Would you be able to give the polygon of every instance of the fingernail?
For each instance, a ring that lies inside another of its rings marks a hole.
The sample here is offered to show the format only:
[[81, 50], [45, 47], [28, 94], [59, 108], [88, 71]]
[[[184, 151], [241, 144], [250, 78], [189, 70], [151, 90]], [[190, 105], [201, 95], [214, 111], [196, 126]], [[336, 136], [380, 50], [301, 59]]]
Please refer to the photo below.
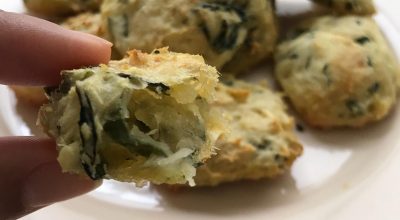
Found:
[[49, 163], [43, 164], [34, 169], [27, 177], [24, 182], [24, 186], [22, 189], [21, 201], [27, 209], [43, 207], [54, 203], [72, 198], [90, 191], [101, 185], [101, 182], [95, 182], [82, 176], [62, 172], [61, 168], [57, 162], [53, 162]]

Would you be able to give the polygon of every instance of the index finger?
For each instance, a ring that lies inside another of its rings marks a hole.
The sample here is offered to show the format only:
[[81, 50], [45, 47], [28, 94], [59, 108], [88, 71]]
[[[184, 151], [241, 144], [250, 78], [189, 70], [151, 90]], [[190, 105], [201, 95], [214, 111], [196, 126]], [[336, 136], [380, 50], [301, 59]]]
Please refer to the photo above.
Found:
[[65, 29], [55, 24], [36, 18], [26, 15], [4, 12], [0, 11], [0, 84], [40, 86], [50, 86], [59, 84], [60, 80], [60, 71], [66, 69], [72, 69], [86, 66], [97, 65], [101, 63], [107, 63], [111, 55], [111, 48], [112, 44], [105, 40], [91, 35]]

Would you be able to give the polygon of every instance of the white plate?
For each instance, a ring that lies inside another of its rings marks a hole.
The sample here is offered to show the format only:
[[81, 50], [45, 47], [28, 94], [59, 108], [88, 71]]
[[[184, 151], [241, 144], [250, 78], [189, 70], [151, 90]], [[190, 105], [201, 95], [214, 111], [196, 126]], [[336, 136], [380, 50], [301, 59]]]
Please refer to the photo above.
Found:
[[[87, 195], [48, 207], [23, 218], [26, 219], [160, 219], [308, 219], [400, 219], [400, 142], [398, 134], [400, 130], [400, 108], [396, 109], [385, 121], [364, 129], [357, 130], [317, 131], [307, 128], [304, 132], [299, 134], [304, 146], [304, 155], [296, 161], [291, 172], [276, 180], [234, 183], [215, 188], [193, 189], [176, 192], [149, 186], [139, 189], [130, 184], [125, 184], [107, 181], [97, 190]], [[25, 105], [16, 105], [15, 98], [8, 88], [3, 86], [0, 90], [0, 135], [25, 135], [30, 133], [28, 125], [33, 123], [35, 115]], [[400, 47], [395, 44], [400, 38], [399, 30], [394, 24], [398, 18], [394, 15], [400, 8], [400, 3], [388, 0], [376, 1], [380, 12], [376, 19], [396, 52], [400, 55]], [[281, 13], [300, 6], [305, 8], [310, 5], [300, 0], [280, 0], [278, 5]], [[0, 9], [23, 12], [21, 1], [0, 1]]]

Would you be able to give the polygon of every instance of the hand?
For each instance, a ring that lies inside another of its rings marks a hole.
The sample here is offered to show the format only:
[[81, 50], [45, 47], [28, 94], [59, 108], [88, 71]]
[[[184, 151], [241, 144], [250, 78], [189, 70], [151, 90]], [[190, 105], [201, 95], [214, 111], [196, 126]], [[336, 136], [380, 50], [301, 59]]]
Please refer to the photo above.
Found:
[[[112, 44], [94, 36], [67, 30], [49, 22], [28, 16], [0, 11], [0, 84], [39, 86], [48, 86], [57, 85], [60, 81], [60, 70], [78, 68], [83, 66], [96, 65], [100, 63], [107, 63], [110, 58]], [[93, 182], [87, 178], [62, 172], [57, 160], [56, 144], [53, 140], [30, 137], [0, 137], [0, 219], [17, 218], [56, 202], [65, 200], [87, 192], [95, 188], [99, 183]]]

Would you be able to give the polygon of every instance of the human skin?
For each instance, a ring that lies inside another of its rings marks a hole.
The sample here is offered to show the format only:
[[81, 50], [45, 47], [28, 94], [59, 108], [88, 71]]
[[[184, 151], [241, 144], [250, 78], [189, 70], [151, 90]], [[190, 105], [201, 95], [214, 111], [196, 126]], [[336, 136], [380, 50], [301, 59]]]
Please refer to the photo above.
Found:
[[[0, 67], [0, 84], [28, 86], [54, 86], [60, 82], [60, 71], [64, 69], [70, 69], [100, 64], [109, 62], [112, 43], [90, 35], [67, 30], [49, 22], [29, 16], [0, 11]], [[62, 172], [57, 160], [56, 144], [53, 140], [45, 138], [27, 137], [0, 137], [0, 219], [12, 219], [17, 218], [54, 203], [72, 198], [90, 191], [99, 186], [101, 182], [95, 182], [87, 178]]]

